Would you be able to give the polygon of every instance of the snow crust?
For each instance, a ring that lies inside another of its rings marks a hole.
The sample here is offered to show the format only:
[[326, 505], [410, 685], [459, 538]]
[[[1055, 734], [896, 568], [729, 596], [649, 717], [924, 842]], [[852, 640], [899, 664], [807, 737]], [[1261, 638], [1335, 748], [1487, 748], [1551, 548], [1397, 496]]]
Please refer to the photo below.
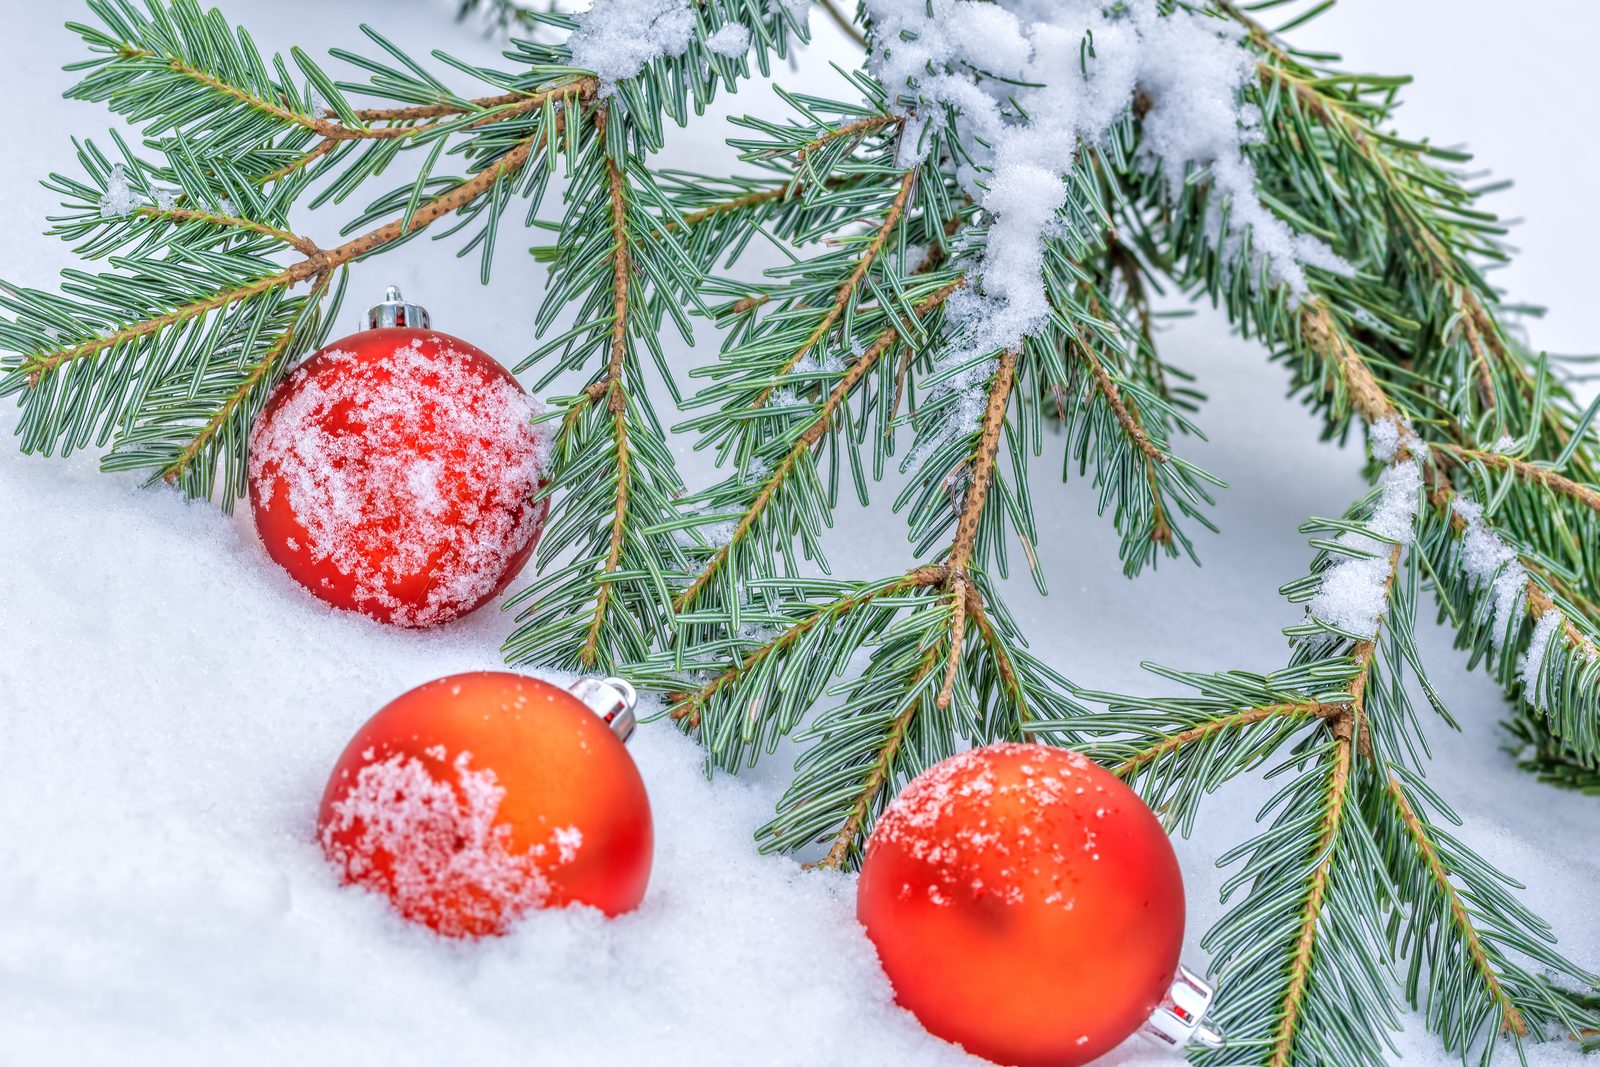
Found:
[[1546, 706], [1538, 687], [1541, 671], [1552, 639], [1560, 639], [1556, 636], [1561, 628], [1561, 614], [1551, 609], [1538, 618], [1527, 650], [1519, 666], [1519, 675], [1523, 688], [1524, 698], [1537, 709], [1542, 709]]
[[751, 41], [751, 31], [740, 23], [730, 22], [725, 24], [705, 40], [706, 47], [715, 54], [731, 58], [741, 56], [749, 49]]

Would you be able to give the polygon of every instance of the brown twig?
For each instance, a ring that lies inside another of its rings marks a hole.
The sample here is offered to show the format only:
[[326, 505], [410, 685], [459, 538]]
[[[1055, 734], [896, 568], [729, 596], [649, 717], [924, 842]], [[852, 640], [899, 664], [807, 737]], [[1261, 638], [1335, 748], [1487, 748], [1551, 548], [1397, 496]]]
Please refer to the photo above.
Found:
[[266, 185], [295, 173], [336, 149], [342, 142], [329, 139], [324, 139], [315, 146], [297, 159], [271, 172], [259, 179], [258, 185]]
[[1370, 368], [1354, 349], [1345, 332], [1338, 327], [1330, 311], [1321, 301], [1309, 298], [1302, 302], [1300, 317], [1300, 332], [1307, 345], [1322, 355], [1342, 377], [1352, 405], [1365, 422], [1372, 424], [1401, 419], [1399, 411], [1375, 377]]
[[872, 804], [889, 780], [893, 761], [920, 706], [923, 698], [915, 693], [936, 668], [939, 659], [938, 646], [934, 644], [929, 647], [917, 669], [908, 680], [907, 688], [915, 694], [891, 725], [889, 735], [867, 775], [862, 790], [845, 821], [835, 836], [829, 853], [815, 865], [822, 868], [838, 869], [842, 866], [871, 809]]
[[947, 708], [952, 698], [964, 640], [970, 577], [968, 569], [994, 473], [996, 458], [1016, 369], [1017, 351], [1009, 349], [1002, 354], [988, 394], [988, 402], [982, 419], [973, 472], [957, 522], [956, 532], [948, 557], [949, 578], [948, 587], [952, 601], [951, 644], [942, 684], [935, 702], [939, 709]]
[[[627, 343], [627, 300], [632, 267], [626, 227], [626, 193], [621, 171], [608, 155], [606, 163], [612, 227], [613, 309], [610, 358], [604, 380], [613, 424], [616, 459], [616, 488], [609, 550], [602, 568], [594, 615], [580, 658], [585, 665], [592, 666], [597, 662], [600, 634], [610, 603], [613, 583], [608, 579], [618, 568], [623, 547], [630, 488], [630, 460], [623, 375]], [[603, 140], [606, 113], [602, 111], [597, 118], [598, 134]]]
[[1446, 443], [1435, 443], [1430, 446], [1432, 450], [1449, 457], [1450, 461], [1460, 464], [1476, 462], [1493, 469], [1510, 471], [1519, 479], [1533, 483], [1558, 494], [1566, 496], [1594, 511], [1600, 512], [1600, 491], [1566, 477], [1552, 469], [1494, 451], [1477, 450]]
[[29, 356], [21, 368], [33, 384], [65, 364], [110, 349], [281, 286], [291, 286], [313, 278], [427, 226], [476, 199], [492, 188], [504, 176], [515, 173], [525, 165], [544, 133], [523, 140], [489, 166], [449, 191], [421, 204], [409, 220], [397, 219], [331, 249], [319, 251], [277, 272], [218, 293], [96, 339], [51, 354]]
[[[985, 610], [981, 596], [976, 589], [969, 584], [967, 588], [966, 616], [976, 628], [979, 635], [994, 659], [1002, 684], [1011, 695], [1019, 710], [1019, 718], [1025, 721], [1030, 717], [1026, 701], [1009, 655]], [[1024, 738], [1032, 741], [1032, 735], [1024, 730]]]
[[[161, 473], [162, 479], [171, 485], [178, 481], [233, 412], [270, 373], [273, 367], [291, 345], [296, 334], [294, 322], [284, 332], [253, 366], [250, 372], [216, 412], [212, 415], [180, 453]], [[315, 303], [326, 289], [331, 278], [330, 272], [317, 278], [307, 299], [308, 304]]]
[[186, 222], [202, 222], [224, 227], [240, 229], [271, 237], [293, 247], [307, 257], [312, 257], [322, 253], [322, 249], [311, 239], [280, 228], [240, 217], [193, 209], [173, 208], [163, 208], [147, 205], [135, 209], [133, 213], [144, 217], [164, 219], [180, 225]]
[[1317, 928], [1336, 850], [1336, 843], [1348, 797], [1352, 755], [1352, 744], [1349, 719], [1336, 720], [1334, 759], [1324, 816], [1315, 854], [1320, 858], [1310, 877], [1306, 901], [1301, 913], [1300, 928], [1290, 963], [1287, 989], [1272, 1045], [1269, 1067], [1290, 1067], [1296, 1031], [1315, 951]]
[[[795, 177], [793, 183], [797, 189], [802, 181], [801, 172], [810, 156], [824, 147], [840, 139], [853, 138], [858, 142], [869, 134], [885, 127], [902, 123], [904, 119], [891, 115], [877, 115], [867, 117], [834, 129], [800, 147], [795, 153]], [[785, 154], [785, 150], [779, 149], [772, 154], [777, 155]]]
[[1124, 400], [1120, 390], [1080, 329], [1074, 346], [1087, 363], [1094, 381], [1126, 435], [1134, 444], [1142, 457], [1153, 502], [1153, 522], [1150, 538], [1159, 544], [1171, 545], [1174, 532], [1167, 519], [1159, 483], [1158, 468], [1168, 462], [1168, 457], [1150, 438], [1134, 405]]
[[389, 139], [411, 135], [442, 125], [439, 121], [419, 126], [406, 124], [425, 119], [448, 119], [481, 111], [495, 111], [503, 113], [484, 117], [487, 122], [537, 109], [552, 97], [570, 95], [576, 86], [585, 95], [591, 95], [597, 85], [595, 78], [583, 77], [540, 92], [503, 94], [469, 100], [464, 104], [440, 103], [393, 108], [371, 108], [354, 111], [362, 123], [383, 122], [394, 124], [381, 127], [350, 127], [339, 121], [333, 111], [307, 116], [239, 88], [176, 57], [162, 57], [146, 50], [126, 49], [120, 54], [123, 59], [165, 59], [170, 69], [196, 82], [265, 114], [314, 132], [329, 140]]
[[[456, 117], [482, 110], [487, 113], [462, 127], [474, 129], [542, 108], [550, 99], [576, 95], [581, 98], [591, 97], [599, 84], [592, 78], [580, 78], [534, 94], [516, 93], [470, 100], [467, 107], [444, 103], [403, 108], [378, 108], [357, 110], [355, 114], [363, 122], [382, 121], [402, 123], [438, 116]], [[320, 134], [322, 138], [302, 156], [258, 179], [260, 185], [270, 184], [302, 169], [345, 143], [360, 140], [392, 139], [422, 133], [443, 126], [446, 122], [354, 128], [332, 121], [331, 112], [310, 120], [205, 77], [201, 80], [228, 94]]]

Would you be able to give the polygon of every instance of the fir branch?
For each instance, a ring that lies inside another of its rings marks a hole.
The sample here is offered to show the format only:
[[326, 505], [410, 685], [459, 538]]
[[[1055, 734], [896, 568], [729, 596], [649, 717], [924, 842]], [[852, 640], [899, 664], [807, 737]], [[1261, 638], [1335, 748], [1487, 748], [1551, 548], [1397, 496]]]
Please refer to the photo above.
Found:
[[[299, 322], [290, 324], [252, 366], [239, 384], [173, 459], [159, 473], [159, 477], [170, 484], [181, 480], [218, 434], [245, 402], [276, 374], [280, 363], [302, 334]], [[326, 272], [314, 278], [307, 302], [308, 306], [316, 306], [328, 288], [332, 275]]]
[[995, 460], [1016, 371], [1017, 351], [1007, 350], [1001, 354], [994, 378], [989, 388], [986, 408], [981, 422], [972, 476], [957, 521], [956, 534], [947, 558], [952, 617], [950, 647], [944, 677], [935, 702], [940, 709], [948, 708], [952, 697], [964, 643], [970, 577], [969, 566], [995, 469]]
[[[600, 635], [614, 586], [607, 579], [617, 571], [623, 546], [628, 516], [630, 463], [626, 409], [622, 374], [628, 336], [628, 291], [632, 268], [628, 248], [624, 184], [621, 172], [614, 160], [608, 157], [605, 161], [612, 230], [611, 260], [613, 303], [609, 361], [603, 378], [588, 389], [589, 395], [596, 401], [603, 395], [613, 419], [615, 446], [615, 497], [608, 552], [600, 572], [593, 620], [579, 657], [585, 667], [593, 667], [597, 661]], [[605, 111], [597, 121], [597, 136], [603, 140]]]
[[[796, 188], [805, 177], [810, 158], [826, 149], [830, 149], [841, 143], [847, 143], [847, 149], [858, 145], [869, 135], [887, 127], [902, 125], [904, 120], [892, 114], [870, 115], [838, 127], [830, 129], [793, 150]], [[786, 154], [788, 150], [772, 150], [771, 155]], [[814, 177], [805, 182], [809, 185], [818, 184]]]
[[1307, 299], [1302, 305], [1298, 323], [1300, 338], [1333, 369], [1349, 405], [1369, 424], [1403, 420], [1401, 412], [1365, 361], [1356, 351], [1347, 334], [1337, 323], [1327, 306], [1315, 300]]
[[168, 221], [178, 224], [189, 222], [198, 222], [214, 226], [239, 229], [260, 234], [277, 240], [295, 249], [309, 260], [327, 253], [311, 239], [271, 225], [244, 218], [196, 209], [173, 208], [167, 209], [146, 205], [134, 209], [133, 214], [143, 217]]
[[1173, 540], [1173, 531], [1162, 503], [1160, 481], [1157, 468], [1167, 462], [1167, 454], [1152, 442], [1135, 407], [1125, 401], [1121, 392], [1088, 342], [1080, 334], [1074, 349], [1085, 361], [1089, 367], [1096, 385], [1129, 439], [1143, 458], [1153, 506], [1150, 539], [1158, 544], [1170, 546]]
[[916, 670], [905, 679], [903, 688], [910, 694], [904, 708], [893, 720], [885, 740], [879, 747], [845, 820], [834, 836], [827, 854], [815, 866], [826, 869], [841, 869], [868, 829], [869, 814], [891, 780], [893, 763], [926, 696], [922, 690], [924, 682], [933, 677], [941, 657], [939, 645], [932, 645], [925, 652]]

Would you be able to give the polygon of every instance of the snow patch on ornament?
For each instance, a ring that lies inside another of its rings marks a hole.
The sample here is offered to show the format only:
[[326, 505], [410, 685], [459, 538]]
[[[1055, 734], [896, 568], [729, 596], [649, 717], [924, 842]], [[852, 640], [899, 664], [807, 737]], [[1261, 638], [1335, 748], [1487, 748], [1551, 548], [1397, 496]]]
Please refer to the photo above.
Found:
[[[528, 545], [540, 525], [535, 493], [548, 460], [545, 434], [533, 423], [542, 406], [511, 381], [486, 371], [476, 358], [440, 341], [427, 352], [415, 341], [375, 359], [336, 349], [325, 350], [285, 384], [286, 401], [256, 424], [250, 446], [250, 477], [264, 511], [276, 505], [280, 480], [293, 515], [306, 532], [303, 549], [314, 563], [329, 562], [354, 583], [357, 609], [374, 608], [400, 626], [423, 627], [451, 620], [489, 596], [504, 575], [508, 561]], [[428, 578], [422, 602], [394, 595], [393, 587], [420, 574]]]
[[[1094, 778], [1095, 764], [1079, 753], [1008, 742], [966, 751], [937, 764], [909, 783], [878, 821], [868, 848], [891, 845], [929, 868], [928, 899], [937, 906], [950, 906], [958, 897], [996, 897], [1008, 905], [1023, 904], [1029, 888], [1044, 891], [1044, 902], [1070, 910], [1075, 902], [1073, 869], [1080, 863], [1098, 861], [1097, 836], [1085, 819], [1102, 819], [1118, 810], [1108, 802], [1098, 802], [1091, 812], [1085, 798], [1107, 792]], [[997, 881], [983, 877], [997, 856], [1006, 862]]]
[[348, 881], [387, 894], [404, 917], [428, 924], [444, 935], [460, 937], [502, 932], [526, 911], [541, 906], [550, 896], [547, 868], [573, 862], [582, 846], [582, 834], [575, 826], [555, 829], [550, 844], [538, 844], [520, 853], [511, 848], [512, 827], [496, 821], [506, 792], [491, 769], [472, 770], [470, 753], [461, 752], [449, 766], [455, 771], [456, 785], [439, 778], [417, 757], [397, 754], [362, 767], [348, 792], [332, 805], [333, 816], [321, 830], [321, 844]]

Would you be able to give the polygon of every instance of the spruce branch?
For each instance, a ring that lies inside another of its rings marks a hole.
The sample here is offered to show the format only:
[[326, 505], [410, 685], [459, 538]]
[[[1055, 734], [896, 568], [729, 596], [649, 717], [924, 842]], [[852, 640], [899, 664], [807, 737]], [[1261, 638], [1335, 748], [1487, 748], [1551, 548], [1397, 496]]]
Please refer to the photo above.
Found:
[[[936, 643], [927, 648], [914, 670], [906, 676], [901, 686], [909, 695], [902, 710], [893, 718], [847, 811], [846, 817], [834, 835], [827, 853], [817, 866], [827, 869], [840, 869], [853, 854], [859, 854], [862, 839], [867, 832], [874, 805], [883, 795], [893, 776], [893, 767], [912, 722], [928, 698], [927, 687], [936, 674], [942, 650]], [[953, 643], [958, 623], [952, 622], [949, 626]]]
[[[227, 395], [221, 406], [207, 419], [171, 461], [160, 470], [159, 476], [168, 483], [177, 483], [186, 476], [223, 429], [231, 422], [244, 404], [259, 391], [264, 383], [278, 376], [279, 366], [301, 336], [302, 324], [297, 321], [290, 324], [261, 356], [250, 367], [235, 389]], [[331, 273], [325, 272], [316, 277], [306, 303], [308, 307], [317, 308], [332, 279]], [[191, 495], [211, 495], [207, 487], [204, 492], [191, 491]], [[245, 436], [242, 426], [238, 434]], [[214, 467], [214, 459], [207, 467]]]
[[949, 569], [941, 565], [924, 565], [913, 570], [900, 579], [843, 597], [815, 610], [744, 657], [742, 661], [728, 668], [707, 684], [691, 693], [678, 692], [670, 694], [671, 705], [669, 711], [671, 718], [684, 721], [690, 730], [698, 729], [701, 721], [701, 708], [721, 691], [747, 674], [774, 654], [783, 652], [820, 623], [833, 620], [879, 597], [900, 595], [914, 589], [943, 584], [948, 580]]
[[952, 615], [950, 645], [945, 674], [934, 704], [942, 710], [948, 707], [952, 698], [964, 643], [970, 578], [969, 567], [995, 470], [995, 461], [1016, 371], [1017, 351], [1007, 349], [1000, 357], [980, 427], [970, 482], [957, 519], [956, 534], [948, 555], [949, 587]]
[[1137, 412], [1137, 408], [1126, 402], [1120, 390], [1095, 353], [1092, 345], [1085, 343], [1080, 334], [1076, 350], [1088, 364], [1096, 385], [1119, 423], [1142, 457], [1146, 468], [1146, 478], [1151, 490], [1152, 506], [1152, 519], [1149, 537], [1153, 541], [1164, 546], [1170, 546], [1173, 540], [1173, 529], [1169, 522], [1161, 500], [1160, 479], [1157, 468], [1167, 462], [1167, 455], [1151, 441]]
[[[593, 620], [579, 658], [584, 667], [593, 667], [597, 661], [600, 636], [614, 586], [609, 579], [618, 569], [627, 528], [630, 464], [623, 371], [628, 339], [628, 292], [632, 268], [628, 247], [625, 189], [622, 174], [615, 161], [608, 156], [605, 161], [612, 231], [611, 257], [613, 304], [609, 361], [603, 378], [589, 387], [586, 393], [597, 401], [603, 396], [613, 419], [615, 470], [615, 501], [608, 551], [601, 569]], [[597, 122], [597, 137], [603, 138], [606, 112], [601, 112]]]
[[1347, 714], [1347, 705], [1340, 703], [1301, 702], [1259, 705], [1207, 719], [1198, 725], [1163, 735], [1161, 739], [1133, 753], [1114, 766], [1113, 773], [1126, 779], [1144, 771], [1147, 767], [1189, 745], [1208, 741], [1224, 731], [1231, 731], [1265, 721], [1278, 718], [1307, 719], [1312, 717], [1333, 718]]

